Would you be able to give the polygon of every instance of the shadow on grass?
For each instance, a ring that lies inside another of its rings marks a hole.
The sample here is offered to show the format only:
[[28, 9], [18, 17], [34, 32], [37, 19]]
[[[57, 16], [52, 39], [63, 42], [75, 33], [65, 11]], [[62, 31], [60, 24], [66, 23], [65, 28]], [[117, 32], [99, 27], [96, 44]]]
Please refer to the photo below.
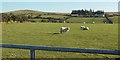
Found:
[[59, 33], [52, 33], [55, 34], [61, 34]]
[[58, 32], [50, 32], [46, 34], [58, 35], [56, 34], [62, 34]]

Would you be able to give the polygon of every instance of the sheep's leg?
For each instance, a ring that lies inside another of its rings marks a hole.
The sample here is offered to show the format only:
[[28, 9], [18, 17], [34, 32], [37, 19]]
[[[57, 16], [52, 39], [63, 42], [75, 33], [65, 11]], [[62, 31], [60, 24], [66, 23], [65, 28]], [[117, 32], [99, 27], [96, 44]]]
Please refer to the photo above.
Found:
[[60, 33], [62, 34], [62, 29], [60, 29]]
[[62, 31], [59, 32], [62, 34]]

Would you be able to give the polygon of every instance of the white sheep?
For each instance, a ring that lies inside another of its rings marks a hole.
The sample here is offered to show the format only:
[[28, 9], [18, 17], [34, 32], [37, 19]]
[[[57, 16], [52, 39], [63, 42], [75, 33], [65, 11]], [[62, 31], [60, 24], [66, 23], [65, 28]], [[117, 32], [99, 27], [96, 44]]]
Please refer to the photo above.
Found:
[[70, 28], [68, 27], [61, 27], [60, 29], [60, 33], [67, 32], [69, 32]]
[[89, 30], [89, 27], [83, 26], [79, 27], [83, 30]]

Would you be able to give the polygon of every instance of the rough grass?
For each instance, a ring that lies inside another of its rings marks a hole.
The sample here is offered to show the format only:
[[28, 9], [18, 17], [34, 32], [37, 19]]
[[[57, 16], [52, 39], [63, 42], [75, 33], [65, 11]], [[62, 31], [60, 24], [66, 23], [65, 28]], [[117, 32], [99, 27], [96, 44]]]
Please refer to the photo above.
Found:
[[[2, 27], [3, 27], [2, 32], [3, 36], [2, 37], [2, 43], [15, 44], [31, 45], [46, 46], [52, 46], [67, 47], [82, 48], [86, 48], [103, 49], [118, 50], [118, 25], [116, 24], [82, 24], [72, 23], [74, 24], [66, 23], [67, 24], [59, 23], [24, 23], [16, 24], [18, 23], [15, 23], [11, 24], [3, 24]], [[39, 51], [38, 51], [36, 51], [36, 58], [109, 58], [120, 57], [118, 56], [98, 54], [94, 54], [76, 53], [58, 52]], [[3, 52], [3, 58], [29, 58], [29, 52], [28, 50], [10, 49], [5, 49], [4, 47]], [[71, 28], [71, 30], [67, 33], [59, 34], [59, 28], [63, 26], [66, 26]], [[80, 26], [82, 25], [89, 26], [90, 30], [85, 30], [87, 31], [80, 30]]]

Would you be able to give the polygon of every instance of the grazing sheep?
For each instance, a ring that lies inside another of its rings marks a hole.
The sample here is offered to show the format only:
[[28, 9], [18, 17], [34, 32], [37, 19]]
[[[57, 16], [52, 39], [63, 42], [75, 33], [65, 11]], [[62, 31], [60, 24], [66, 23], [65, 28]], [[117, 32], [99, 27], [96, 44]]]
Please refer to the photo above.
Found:
[[83, 26], [79, 27], [83, 30], [89, 30], [89, 27]]
[[94, 24], [95, 24], [95, 21], [91, 22]]
[[68, 27], [61, 27], [60, 29], [60, 33], [67, 32], [69, 32], [70, 28]]
[[84, 22], [82, 23], [86, 24], [86, 22]]

